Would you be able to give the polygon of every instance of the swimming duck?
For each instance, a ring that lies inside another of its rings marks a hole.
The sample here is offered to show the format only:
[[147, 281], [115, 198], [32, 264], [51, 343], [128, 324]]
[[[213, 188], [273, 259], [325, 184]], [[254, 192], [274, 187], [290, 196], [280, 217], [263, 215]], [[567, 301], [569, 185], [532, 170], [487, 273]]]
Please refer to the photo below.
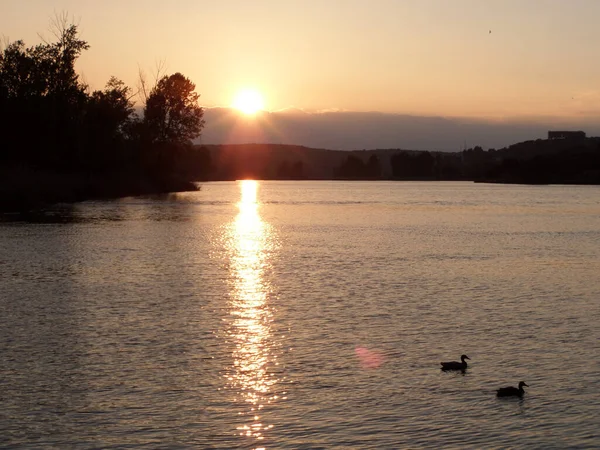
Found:
[[467, 364], [465, 360], [466, 359], [470, 359], [469, 357], [463, 354], [462, 356], [461, 354], [461, 362], [454, 361], [448, 362], [441, 362], [441, 370], [463, 370], [463, 371], [467, 368]]
[[518, 386], [518, 388], [516, 388], [512, 386], [501, 388], [497, 390], [497, 397], [514, 397], [512, 396], [522, 397], [525, 391], [524, 392], [523, 386], [528, 386], [525, 382], [521, 381]]

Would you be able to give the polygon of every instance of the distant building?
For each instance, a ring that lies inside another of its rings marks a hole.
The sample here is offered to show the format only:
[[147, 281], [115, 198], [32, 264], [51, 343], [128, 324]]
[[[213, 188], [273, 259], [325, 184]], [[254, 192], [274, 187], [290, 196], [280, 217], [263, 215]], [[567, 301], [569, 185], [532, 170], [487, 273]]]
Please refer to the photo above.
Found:
[[548, 131], [548, 140], [565, 139], [585, 139], [587, 134], [583, 131]]

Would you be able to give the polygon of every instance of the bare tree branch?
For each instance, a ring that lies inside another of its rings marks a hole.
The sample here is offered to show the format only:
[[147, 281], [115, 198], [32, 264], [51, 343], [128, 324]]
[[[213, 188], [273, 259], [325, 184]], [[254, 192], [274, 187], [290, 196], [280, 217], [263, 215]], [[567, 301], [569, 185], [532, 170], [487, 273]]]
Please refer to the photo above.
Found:
[[[49, 25], [48, 30], [53, 37], [62, 43], [66, 31], [72, 26], [79, 28], [80, 19], [76, 20], [72, 14], [71, 17], [67, 11], [58, 12], [55, 10], [53, 16], [49, 20]], [[38, 32], [37, 35], [43, 44], [49, 45], [53, 44], [44, 35]]]
[[166, 72], [167, 65], [165, 59], [155, 61], [155, 67], [153, 75], [153, 84], [150, 86], [148, 83], [146, 75], [142, 68], [138, 65], [138, 72], [137, 91], [135, 95], [138, 95], [143, 105], [146, 105], [149, 95], [158, 84], [161, 79], [165, 76]]
[[148, 89], [145, 74], [142, 69], [138, 63], [138, 73], [137, 92], [143, 105], [145, 105], [147, 101], [148, 97]]
[[161, 59], [156, 61], [155, 62], [154, 87], [158, 84], [159, 80], [165, 75], [166, 75], [166, 67], [167, 69], [166, 61], [165, 59]]

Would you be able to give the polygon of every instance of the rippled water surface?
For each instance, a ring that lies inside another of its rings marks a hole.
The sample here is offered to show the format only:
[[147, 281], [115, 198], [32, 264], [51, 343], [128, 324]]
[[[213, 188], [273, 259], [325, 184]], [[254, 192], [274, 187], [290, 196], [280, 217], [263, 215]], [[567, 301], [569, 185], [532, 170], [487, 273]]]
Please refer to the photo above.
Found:
[[[215, 448], [225, 449], [376, 448], [600, 448], [600, 188], [576, 186], [513, 186], [460, 183], [342, 182], [259, 182], [205, 183], [199, 192], [156, 198], [137, 198], [63, 206], [31, 216], [0, 216], [0, 448]], [[530, 386], [522, 399], [496, 399], [495, 389], [524, 380]], [[441, 373], [438, 362], [458, 359], [463, 352], [472, 359], [465, 373]]]

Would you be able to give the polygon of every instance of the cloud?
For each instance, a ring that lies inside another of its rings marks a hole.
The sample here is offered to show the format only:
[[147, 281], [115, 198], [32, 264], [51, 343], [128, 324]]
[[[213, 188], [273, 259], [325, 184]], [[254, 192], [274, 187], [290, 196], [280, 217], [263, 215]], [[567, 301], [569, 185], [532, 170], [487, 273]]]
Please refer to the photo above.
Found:
[[294, 108], [271, 112], [262, 112], [254, 116], [245, 116], [232, 109], [216, 107], [205, 109], [206, 124], [201, 140], [202, 144], [222, 144], [267, 143], [301, 145], [309, 147], [342, 150], [397, 148], [416, 150], [459, 151], [465, 146], [470, 147], [479, 145], [485, 148], [500, 148], [518, 142], [546, 137], [548, 129], [581, 129], [589, 135], [600, 135], [599, 121], [580, 117], [578, 122], [566, 119], [531, 117], [512, 118], [501, 120], [483, 120], [405, 115], [374, 112], [357, 112], [336, 110], [312, 112]]

